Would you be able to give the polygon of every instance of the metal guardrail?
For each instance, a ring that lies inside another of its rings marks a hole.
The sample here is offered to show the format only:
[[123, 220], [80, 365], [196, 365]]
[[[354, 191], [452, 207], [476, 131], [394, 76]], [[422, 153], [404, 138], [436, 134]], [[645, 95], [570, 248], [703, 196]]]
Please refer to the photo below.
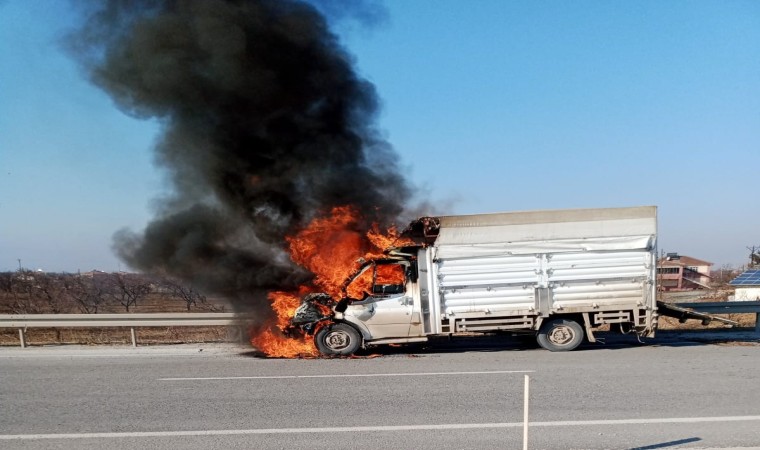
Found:
[[126, 313], [124, 314], [38, 314], [16, 315], [0, 315], [0, 328], [18, 328], [21, 348], [26, 347], [25, 329], [30, 328], [64, 328], [87, 327], [129, 327], [131, 330], [132, 346], [137, 347], [136, 327], [191, 326], [242, 326], [245, 319], [234, 313], [138, 313], [132, 314]]
[[[123, 314], [50, 314], [0, 315], [0, 328], [18, 328], [21, 348], [26, 347], [25, 329], [30, 328], [63, 328], [86, 327], [127, 327], [131, 329], [132, 346], [137, 347], [136, 327], [189, 326], [242, 326], [245, 322], [245, 318], [233, 313], [127, 313]], [[717, 314], [756, 313], [755, 331], [760, 332], [760, 301], [736, 301], [734, 302], [708, 302], [676, 303], [672, 305], [704, 313]]]
[[729, 302], [701, 302], [675, 303], [675, 305], [683, 308], [687, 308], [702, 312], [716, 314], [750, 313], [760, 313], [760, 301], [731, 301]]

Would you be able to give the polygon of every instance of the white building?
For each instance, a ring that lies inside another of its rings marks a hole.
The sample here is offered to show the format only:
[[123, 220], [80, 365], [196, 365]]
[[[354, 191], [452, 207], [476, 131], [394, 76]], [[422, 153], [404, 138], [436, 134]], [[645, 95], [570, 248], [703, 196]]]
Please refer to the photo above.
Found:
[[739, 301], [753, 301], [760, 300], [760, 269], [752, 269], [744, 272], [736, 278], [732, 280], [729, 284], [735, 287], [735, 291], [734, 300]]

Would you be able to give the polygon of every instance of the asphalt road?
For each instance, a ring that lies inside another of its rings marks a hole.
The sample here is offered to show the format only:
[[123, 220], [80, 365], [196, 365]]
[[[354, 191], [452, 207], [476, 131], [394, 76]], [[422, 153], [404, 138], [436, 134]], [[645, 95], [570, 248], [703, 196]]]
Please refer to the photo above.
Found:
[[524, 378], [530, 376], [530, 449], [690, 448], [760, 448], [760, 346], [751, 342], [719, 344], [664, 342], [655, 345], [615, 344], [567, 353], [551, 353], [540, 349], [448, 346], [429, 351], [420, 348], [359, 359], [276, 360], [259, 358], [244, 350], [225, 346], [186, 346], [139, 348], [0, 348], [0, 449], [74, 448], [85, 449], [183, 448], [308, 449], [445, 449], [522, 448]]

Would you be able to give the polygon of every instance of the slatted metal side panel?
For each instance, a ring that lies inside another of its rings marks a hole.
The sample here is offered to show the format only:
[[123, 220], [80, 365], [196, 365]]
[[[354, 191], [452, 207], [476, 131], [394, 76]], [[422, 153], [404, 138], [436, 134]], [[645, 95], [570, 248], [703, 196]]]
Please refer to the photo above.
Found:
[[547, 260], [546, 276], [553, 293], [553, 308], [580, 307], [595, 304], [599, 306], [610, 305], [645, 305], [649, 291], [648, 281], [652, 281], [651, 254], [647, 251], [625, 251], [627, 252], [553, 254]]
[[477, 257], [439, 260], [437, 265], [442, 311], [448, 315], [467, 312], [482, 312], [490, 314], [528, 309], [534, 306], [534, 288], [539, 278], [541, 260], [534, 255], [524, 256]]

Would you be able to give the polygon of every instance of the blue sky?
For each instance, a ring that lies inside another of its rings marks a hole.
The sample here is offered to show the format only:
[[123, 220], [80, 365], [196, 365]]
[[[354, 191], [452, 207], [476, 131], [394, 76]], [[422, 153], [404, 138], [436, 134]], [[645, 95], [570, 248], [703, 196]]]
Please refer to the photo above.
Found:
[[[760, 245], [760, 209], [756, 200], [760, 161], [760, 1], [655, 1], [615, 2], [399, 0], [386, 2], [387, 18], [369, 31], [345, 21], [335, 29], [356, 59], [358, 73], [374, 83], [383, 104], [377, 123], [400, 155], [408, 177], [426, 193], [441, 213], [451, 214], [563, 208], [658, 205], [661, 248], [721, 264], [741, 265], [747, 261], [747, 246]], [[154, 165], [151, 147], [159, 129], [157, 123], [138, 120], [121, 113], [104, 93], [90, 84], [57, 42], [61, 34], [77, 21], [67, 1], [0, 0], [0, 271], [26, 268], [59, 271], [127, 269], [111, 252], [111, 236], [120, 228], [142, 229], [152, 215], [152, 201], [165, 191], [163, 175]]]

